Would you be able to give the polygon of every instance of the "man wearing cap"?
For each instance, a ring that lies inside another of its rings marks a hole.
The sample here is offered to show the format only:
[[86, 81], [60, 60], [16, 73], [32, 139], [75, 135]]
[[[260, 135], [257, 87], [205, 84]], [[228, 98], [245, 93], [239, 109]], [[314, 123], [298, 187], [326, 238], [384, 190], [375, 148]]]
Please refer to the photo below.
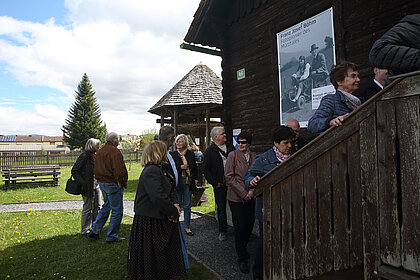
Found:
[[313, 79], [314, 87], [319, 87], [318, 82], [321, 82], [325, 80], [329, 75], [327, 68], [326, 59], [325, 55], [324, 54], [319, 52], [319, 48], [316, 44], [312, 44], [310, 52], [313, 56], [313, 61], [311, 67], [311, 73], [310, 77]]

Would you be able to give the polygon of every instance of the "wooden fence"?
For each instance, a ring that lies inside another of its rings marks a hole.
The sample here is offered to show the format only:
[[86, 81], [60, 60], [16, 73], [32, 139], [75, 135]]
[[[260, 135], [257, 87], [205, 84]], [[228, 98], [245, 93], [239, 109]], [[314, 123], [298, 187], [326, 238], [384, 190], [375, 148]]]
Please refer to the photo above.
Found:
[[264, 279], [420, 279], [420, 71], [398, 78], [392, 84], [350, 115], [341, 127], [331, 128], [262, 179], [256, 192], [264, 192]]
[[[57, 164], [61, 166], [72, 166], [75, 162], [80, 154], [80, 152], [76, 153], [69, 153], [65, 154], [46, 152], [14, 152], [0, 152], [0, 169], [4, 169], [16, 165], [38, 165], [53, 164]], [[126, 163], [139, 162], [141, 158], [142, 151], [128, 151], [122, 150], [123, 155]]]

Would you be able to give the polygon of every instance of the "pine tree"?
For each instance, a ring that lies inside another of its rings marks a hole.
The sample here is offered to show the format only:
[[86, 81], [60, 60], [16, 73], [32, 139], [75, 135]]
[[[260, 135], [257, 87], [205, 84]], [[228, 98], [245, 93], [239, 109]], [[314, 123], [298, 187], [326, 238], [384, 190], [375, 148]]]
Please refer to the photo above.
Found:
[[69, 109], [68, 118], [66, 119], [62, 129], [64, 138], [63, 140], [71, 149], [84, 148], [85, 144], [89, 138], [94, 138], [99, 139], [103, 144], [107, 132], [106, 125], [102, 125], [101, 112], [95, 96], [95, 91], [93, 91], [92, 86], [86, 73], [82, 76], [82, 80], [79, 84], [76, 93], [75, 101]]

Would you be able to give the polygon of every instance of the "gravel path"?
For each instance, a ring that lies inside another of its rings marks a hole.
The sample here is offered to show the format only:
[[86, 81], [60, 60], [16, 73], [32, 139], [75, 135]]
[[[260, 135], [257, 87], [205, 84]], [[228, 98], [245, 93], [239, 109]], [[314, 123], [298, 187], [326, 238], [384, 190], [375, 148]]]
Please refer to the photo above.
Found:
[[[193, 236], [185, 236], [188, 251], [196, 259], [215, 273], [221, 279], [252, 279], [252, 272], [248, 274], [244, 274], [239, 271], [235, 249], [234, 240], [234, 232], [231, 226], [228, 230], [228, 239], [222, 242], [218, 240], [218, 228], [216, 219], [211, 216], [192, 213], [191, 220], [191, 227], [195, 235]], [[60, 201], [44, 202], [22, 203], [0, 204], [0, 212], [15, 212], [30, 211], [49, 210], [72, 209], [81, 209], [84, 201], [79, 200], [75, 201]], [[134, 215], [134, 205], [133, 201], [124, 200], [124, 214], [133, 217]], [[251, 264], [258, 236], [252, 235], [248, 248], [251, 255]], [[183, 220], [183, 215], [181, 214], [181, 223]]]

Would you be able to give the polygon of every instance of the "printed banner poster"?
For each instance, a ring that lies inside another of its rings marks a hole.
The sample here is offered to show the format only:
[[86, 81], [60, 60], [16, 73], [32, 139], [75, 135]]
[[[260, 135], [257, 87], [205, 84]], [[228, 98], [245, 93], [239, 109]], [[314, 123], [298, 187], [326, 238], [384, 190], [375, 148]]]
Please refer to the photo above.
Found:
[[335, 93], [335, 89], [330, 82], [329, 77], [330, 68], [336, 63], [333, 23], [333, 12], [331, 8], [321, 13], [301, 22], [277, 34], [280, 100], [280, 123], [284, 125], [287, 119], [297, 119], [302, 127], [306, 127], [308, 122], [318, 107], [323, 96], [330, 94]]

